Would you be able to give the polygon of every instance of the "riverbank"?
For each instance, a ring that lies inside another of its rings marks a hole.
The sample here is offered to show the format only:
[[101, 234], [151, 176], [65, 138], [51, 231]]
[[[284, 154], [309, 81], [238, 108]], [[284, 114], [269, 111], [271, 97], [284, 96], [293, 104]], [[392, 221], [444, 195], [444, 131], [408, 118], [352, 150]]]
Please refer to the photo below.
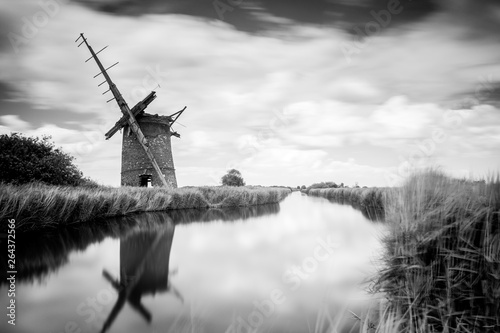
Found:
[[364, 215], [371, 220], [384, 220], [386, 206], [393, 190], [389, 188], [328, 188], [324, 189], [310, 189], [306, 192], [308, 195], [322, 197], [334, 202], [342, 204], [348, 204], [362, 211], [363, 215]]
[[347, 201], [355, 205], [378, 206], [384, 209], [386, 223], [391, 231], [384, 241], [386, 247], [385, 264], [374, 285], [374, 291], [385, 293], [387, 299], [386, 306], [378, 315], [379, 319], [371, 318], [365, 322], [378, 322], [378, 330], [388, 332], [500, 332], [500, 178], [483, 183], [454, 179], [435, 171], [412, 175], [400, 189], [333, 189], [311, 190], [310, 194]]
[[[45, 229], [43, 233], [37, 232], [25, 232], [17, 239], [16, 248], [17, 281], [25, 283], [42, 282], [47, 276], [56, 272], [70, 261], [69, 255], [76, 251], [85, 251], [90, 245], [98, 243], [107, 238], [118, 239], [123, 239], [142, 230], [159, 230], [166, 225], [170, 224], [175, 226], [189, 224], [193, 222], [200, 223], [209, 223], [213, 221], [228, 222], [239, 220], [243, 221], [253, 218], [278, 214], [280, 210], [280, 204], [267, 204], [245, 207], [210, 208], [204, 209], [182, 209], [158, 212], [149, 212], [109, 218], [104, 220], [100, 223], [81, 223], [70, 226], [61, 226], [54, 230]], [[5, 285], [8, 281], [0, 281], [0, 286]], [[6, 262], [0, 264], [0, 268], [8, 268], [3, 266]]]
[[248, 206], [277, 203], [284, 199], [290, 192], [289, 188], [247, 187], [228, 187], [224, 186], [208, 187], [192, 187], [176, 189], [127, 187], [116, 188], [106, 187], [74, 187], [50, 186], [38, 184], [20, 185], [0, 185], [0, 221], [2, 229], [6, 229], [8, 219], [16, 219], [16, 230], [23, 231], [45, 228], [55, 228], [59, 226], [93, 221], [109, 217], [126, 215], [131, 213], [198, 208], [244, 207]]
[[488, 182], [476, 182], [454, 179], [438, 172], [431, 171], [411, 176], [401, 189], [393, 192], [386, 206], [386, 221], [392, 230], [385, 241], [387, 252], [385, 267], [376, 284], [376, 289], [385, 293], [389, 299], [388, 313], [399, 314], [399, 325], [405, 332], [498, 332], [500, 328], [500, 229], [499, 221], [500, 203], [500, 181], [499, 177]]

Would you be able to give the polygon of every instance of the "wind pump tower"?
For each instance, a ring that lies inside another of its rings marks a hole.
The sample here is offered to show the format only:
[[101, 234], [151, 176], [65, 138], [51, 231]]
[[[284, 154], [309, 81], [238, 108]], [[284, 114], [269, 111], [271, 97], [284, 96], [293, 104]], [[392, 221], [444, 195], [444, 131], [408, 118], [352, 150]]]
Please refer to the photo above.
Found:
[[119, 130], [123, 129], [121, 180], [121, 186], [161, 186], [171, 188], [177, 188], [177, 184], [171, 146], [171, 136], [181, 138], [179, 134], [173, 130], [172, 126], [187, 107], [169, 116], [159, 116], [145, 113], [145, 109], [156, 97], [156, 93], [153, 91], [131, 109], [126, 102], [117, 87], [112, 81], [107, 71], [119, 63], [118, 62], [106, 68], [102, 64], [97, 55], [109, 46], [107, 46], [95, 53], [82, 32], [76, 41], [82, 40], [78, 46], [85, 44], [92, 55], [85, 62], [94, 59], [101, 71], [94, 78], [102, 75], [106, 79], [97, 86], [108, 84], [109, 88], [104, 94], [111, 92], [114, 97], [106, 102], [116, 101], [123, 115], [105, 135], [106, 140], [110, 139]]

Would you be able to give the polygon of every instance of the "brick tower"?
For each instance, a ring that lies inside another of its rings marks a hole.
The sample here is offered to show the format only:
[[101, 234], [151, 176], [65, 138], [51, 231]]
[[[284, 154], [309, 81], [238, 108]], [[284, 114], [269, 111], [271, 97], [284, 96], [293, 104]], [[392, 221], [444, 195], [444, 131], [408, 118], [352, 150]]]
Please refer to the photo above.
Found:
[[[177, 188], [177, 184], [173, 159], [171, 144], [171, 136], [170, 125], [172, 122], [172, 118], [168, 116], [161, 116], [144, 113], [136, 118], [141, 129], [149, 144], [149, 146], [170, 188]], [[122, 150], [121, 183], [122, 186], [147, 186], [150, 184], [153, 186], [162, 186], [162, 182], [159, 178], [153, 167], [149, 158], [136, 137], [127, 125], [124, 129], [123, 136]]]

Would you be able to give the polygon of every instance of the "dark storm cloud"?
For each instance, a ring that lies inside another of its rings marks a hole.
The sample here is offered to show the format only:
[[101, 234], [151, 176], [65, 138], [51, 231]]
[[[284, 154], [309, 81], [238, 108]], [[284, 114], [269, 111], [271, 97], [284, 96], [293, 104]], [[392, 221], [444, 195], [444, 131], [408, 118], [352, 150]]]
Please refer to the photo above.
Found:
[[496, 82], [491, 85], [491, 87], [486, 92], [481, 95], [480, 94], [480, 99], [482, 98], [485, 103], [491, 104], [496, 106], [500, 108], [500, 82]]
[[[10, 47], [11, 46], [9, 41], [8, 34], [13, 31], [15, 30], [14, 21], [10, 16], [5, 13], [0, 12], [0, 52], [6, 52]], [[1, 85], [0, 89], [2, 89]]]
[[457, 24], [469, 27], [469, 32], [461, 37], [464, 39], [474, 40], [478, 39], [491, 38], [495, 39], [496, 41], [500, 40], [500, 34], [497, 33], [500, 29], [500, 2], [497, 0], [484, 0], [474, 1], [470, 0], [458, 1], [449, 0], [443, 2], [442, 7], [450, 14], [449, 17]]
[[488, 75], [482, 75], [478, 77], [473, 86], [471, 86], [460, 92], [450, 95], [448, 99], [443, 104], [443, 105], [452, 109], [471, 109], [479, 105], [491, 105], [500, 108], [500, 81], [498, 81], [498, 75], [496, 73]]
[[0, 81], [0, 101], [3, 101], [8, 98], [10, 93], [12, 90], [12, 88], [6, 83]]
[[402, 23], [417, 20], [439, 9], [439, 7], [431, 0], [422, 0], [418, 1], [408, 0], [359, 0], [355, 1], [335, 0], [289, 1], [285, 0], [271, 1], [265, 1], [265, 6], [271, 14], [291, 19], [298, 22], [311, 23], [331, 24], [346, 28], [348, 31], [352, 26], [365, 24], [370, 21], [374, 20], [373, 12], [377, 13], [387, 9], [390, 2], [402, 9], [401, 13], [391, 18], [391, 24], [398, 23]]
[[19, 116], [20, 120], [29, 123], [30, 127], [37, 128], [48, 123], [67, 128], [76, 129], [82, 129], [81, 125], [88, 121], [89, 115], [75, 113], [60, 109], [55, 108], [45, 109], [34, 108], [32, 104], [23, 100], [20, 100], [16, 97], [21, 93], [8, 83], [0, 81], [0, 116], [13, 115]]
[[[432, 0], [403, 0], [399, 1], [393, 0], [355, 0], [351, 1], [341, 0], [259, 0], [255, 1], [247, 0], [172, 0], [168, 1], [158, 0], [109, 0], [105, 1], [91, 0], [73, 0], [97, 10], [114, 14], [135, 16], [145, 14], [159, 14], [163, 13], [182, 14], [217, 20], [221, 18], [219, 13], [224, 12], [223, 19], [226, 23], [233, 24], [238, 30], [256, 32], [284, 22], [274, 22], [266, 19], [266, 15], [289, 20], [294, 23], [299, 24], [304, 23], [333, 25], [350, 31], [353, 26], [367, 23], [373, 19], [372, 11], [378, 12], [387, 9], [388, 3], [392, 1], [400, 2], [404, 10], [392, 19], [391, 25], [396, 27], [399, 23], [412, 22], [440, 9]], [[219, 12], [217, 12], [215, 4], [219, 4]]]
[[[179, 14], [192, 16], [215, 20], [220, 18], [211, 0], [171, 0], [167, 1], [157, 0], [109, 0], [105, 1], [95, 0], [73, 0], [96, 10], [112, 14], [120, 15], [137, 16], [147, 14]], [[245, 8], [229, 5], [227, 0], [221, 0], [223, 3], [228, 5], [231, 10], [225, 12], [223, 16], [224, 21], [244, 31], [254, 31], [258, 30], [262, 27], [252, 14], [253, 10]]]
[[456, 102], [455, 108], [470, 108], [476, 105], [481, 104], [487, 104], [495, 106], [500, 108], [500, 81], [490, 82], [485, 81], [481, 83], [476, 87], [475, 91], [468, 92], [457, 96], [459, 102]]

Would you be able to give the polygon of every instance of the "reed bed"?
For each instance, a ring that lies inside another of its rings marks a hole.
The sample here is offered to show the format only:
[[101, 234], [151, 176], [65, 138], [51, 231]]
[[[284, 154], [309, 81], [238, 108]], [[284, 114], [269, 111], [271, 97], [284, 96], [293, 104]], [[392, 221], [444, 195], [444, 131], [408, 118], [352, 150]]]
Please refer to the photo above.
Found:
[[394, 189], [386, 188], [327, 188], [325, 189], [308, 189], [308, 195], [322, 197], [337, 203], [344, 204], [349, 204], [362, 211], [363, 215], [372, 220], [384, 220], [385, 209], [392, 190]]
[[195, 208], [212, 208], [237, 207], [276, 203], [284, 199], [291, 192], [288, 188], [244, 187], [195, 187], [175, 189], [126, 187], [117, 188], [103, 187], [70, 187], [50, 186], [39, 184], [17, 185], [0, 185], [0, 217], [1, 229], [5, 230], [7, 225], [7, 219], [16, 219], [16, 229], [23, 231], [44, 228], [53, 228], [64, 225], [86, 222], [108, 217], [125, 215], [138, 212], [160, 211]]
[[390, 234], [385, 240], [387, 252], [384, 269], [376, 281], [375, 290], [384, 292], [389, 300], [387, 312], [398, 319], [400, 331], [407, 332], [500, 332], [500, 226], [499, 222], [500, 200], [500, 181], [498, 177], [487, 182], [475, 182], [453, 179], [437, 171], [427, 171], [411, 176], [402, 188], [392, 192], [385, 208], [386, 220], [390, 227]]
[[434, 169], [412, 175], [402, 187], [393, 189], [383, 188], [355, 188], [311, 189], [308, 194], [323, 197], [342, 203], [348, 203], [358, 208], [379, 207], [385, 212], [385, 221], [390, 231], [384, 241], [386, 248], [383, 269], [375, 279], [373, 291], [385, 295], [384, 307], [371, 313], [374, 318], [365, 318], [366, 322], [379, 323], [369, 328], [363, 328], [362, 332], [500, 332], [500, 178], [491, 179], [487, 182], [477, 182], [454, 179]]

